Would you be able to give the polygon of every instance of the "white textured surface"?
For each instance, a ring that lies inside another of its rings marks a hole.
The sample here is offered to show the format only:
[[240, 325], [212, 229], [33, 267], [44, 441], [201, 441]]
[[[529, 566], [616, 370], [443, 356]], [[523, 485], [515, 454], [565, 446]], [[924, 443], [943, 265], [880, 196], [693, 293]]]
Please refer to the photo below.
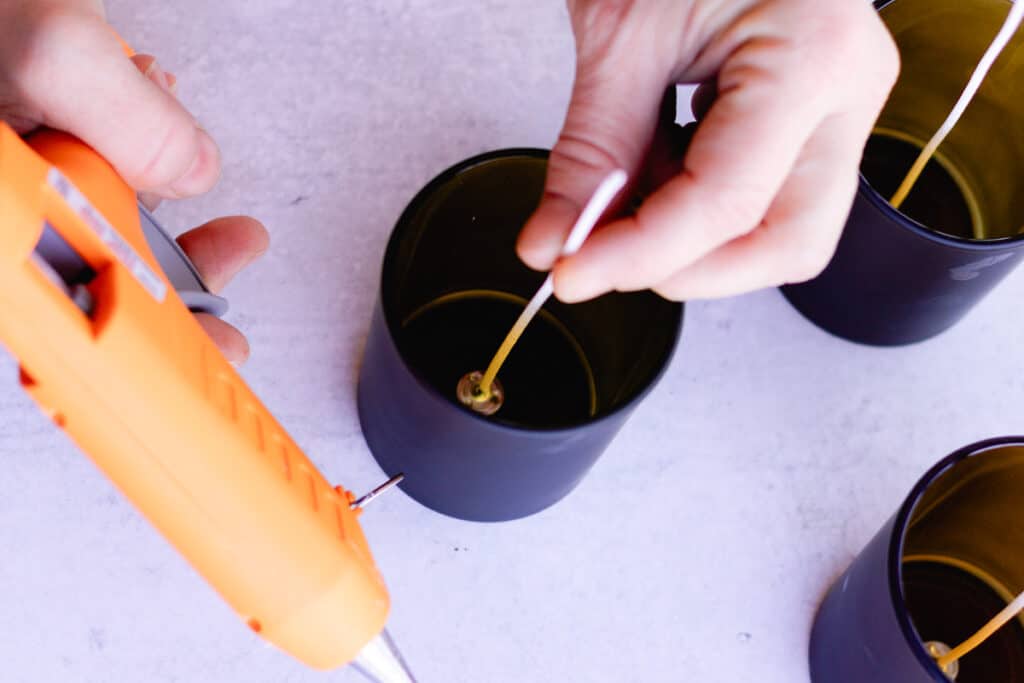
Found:
[[[576, 492], [556, 507], [527, 520], [491, 526], [448, 520], [395, 493], [379, 501], [365, 517], [366, 530], [395, 600], [390, 628], [423, 681], [750, 681], [789, 683], [806, 680], [806, 641], [815, 606], [826, 587], [892, 512], [917, 477], [948, 451], [979, 438], [1023, 431], [1024, 337], [1020, 316], [1024, 271], [1018, 271], [951, 333], [916, 347], [893, 350], [863, 348], [833, 339], [801, 319], [775, 291], [689, 307], [681, 350], [666, 377]], [[564, 112], [572, 71], [571, 35], [559, 2], [291, 1], [110, 0], [110, 15], [123, 36], [180, 75], [182, 95], [223, 146], [226, 173], [218, 189], [205, 198], [161, 209], [163, 221], [176, 230], [220, 214], [247, 212], [265, 220], [273, 235], [273, 250], [229, 288], [233, 321], [249, 333], [254, 353], [243, 374], [331, 479], [362, 491], [382, 479], [360, 436], [353, 394], [384, 241], [402, 206], [422, 183], [452, 162], [484, 150], [515, 145], [550, 146]], [[15, 682], [314, 682], [332, 678], [301, 667], [253, 636], [17, 390], [13, 363], [2, 357], [5, 390], [0, 395], [0, 597], [0, 680]], [[354, 673], [338, 672], [332, 680], [357, 681]]]

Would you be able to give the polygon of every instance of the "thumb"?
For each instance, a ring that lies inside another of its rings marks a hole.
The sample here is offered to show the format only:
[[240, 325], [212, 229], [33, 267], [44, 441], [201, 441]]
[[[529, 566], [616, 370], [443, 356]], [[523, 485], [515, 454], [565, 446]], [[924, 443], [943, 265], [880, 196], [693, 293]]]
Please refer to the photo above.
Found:
[[172, 94], [142, 73], [125, 55], [115, 35], [104, 21], [96, 16], [65, 12], [49, 16], [32, 39], [35, 48], [26, 52], [21, 86], [25, 97], [40, 111], [45, 125], [66, 131], [80, 138], [104, 156], [135, 189], [174, 198], [199, 194], [210, 189], [219, 177], [220, 160], [216, 144]]
[[[624, 59], [612, 49], [596, 59], [578, 60], [576, 77], [567, 115], [560, 136], [549, 157], [544, 193], [538, 207], [521, 232], [517, 245], [518, 255], [529, 267], [546, 271], [552, 267], [573, 224], [600, 182], [614, 169], [623, 169], [634, 179], [647, 153], [658, 121], [659, 106], [668, 78], [656, 78], [634, 57]], [[630, 193], [625, 191], [619, 195], [619, 203]]]

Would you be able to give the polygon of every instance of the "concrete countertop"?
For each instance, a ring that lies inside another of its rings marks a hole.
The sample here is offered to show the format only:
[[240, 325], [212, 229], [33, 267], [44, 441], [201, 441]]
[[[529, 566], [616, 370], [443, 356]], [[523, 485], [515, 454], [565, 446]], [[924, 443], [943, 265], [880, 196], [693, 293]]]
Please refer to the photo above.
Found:
[[[941, 337], [906, 349], [865, 348], [835, 339], [806, 322], [774, 291], [688, 306], [682, 345], [670, 370], [576, 492], [555, 507], [528, 519], [494, 526], [440, 517], [399, 493], [384, 497], [364, 518], [365, 529], [394, 599], [390, 628], [423, 683], [531, 681], [806, 681], [806, 638], [823, 591], [896, 508], [919, 475], [946, 453], [977, 439], [1022, 432], [1024, 329], [1020, 323], [1023, 270], [1011, 276], [961, 324]], [[511, 146], [551, 146], [563, 117], [573, 71], [572, 40], [565, 11], [559, 2], [291, 1], [109, 0], [110, 18], [125, 38], [179, 76], [181, 96], [222, 145], [225, 175], [208, 196], [160, 208], [159, 217], [175, 232], [222, 214], [247, 213], [266, 221], [273, 249], [226, 290], [234, 308], [227, 318], [248, 333], [253, 352], [243, 376], [331, 480], [361, 492], [383, 478], [361, 438], [355, 404], [355, 384], [386, 237], [404, 205], [424, 182], [452, 163], [482, 151]], [[8, 388], [0, 394], [0, 586], [4, 616], [0, 624], [1, 680], [15, 682], [288, 683], [361, 680], [349, 670], [326, 675], [306, 669], [256, 638], [17, 388], [14, 363], [4, 354], [0, 364]]]

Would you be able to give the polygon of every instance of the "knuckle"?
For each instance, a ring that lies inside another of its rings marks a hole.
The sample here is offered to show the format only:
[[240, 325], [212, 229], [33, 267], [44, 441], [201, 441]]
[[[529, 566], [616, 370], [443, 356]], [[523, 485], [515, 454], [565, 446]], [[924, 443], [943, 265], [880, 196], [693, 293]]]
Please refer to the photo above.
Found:
[[608, 280], [608, 287], [617, 292], [633, 292], [649, 288], [658, 282], [659, 278], [650, 276], [655, 273], [661, 274], [662, 269], [654, 269], [650, 263], [637, 263], [633, 259], [613, 270]]
[[677, 302], [684, 301], [685, 295], [681, 292], [677, 292], [670, 284], [665, 286], [659, 286], [652, 288], [652, 291], [660, 297], [669, 301]]
[[704, 225], [708, 233], [708, 241], [712, 243], [723, 243], [750, 234], [762, 224], [763, 212], [759, 207], [763, 193], [749, 188], [736, 188], [729, 193], [728, 199], [708, 203], [704, 208]]
[[137, 186], [143, 188], [160, 188], [168, 185], [179, 179], [188, 169], [196, 154], [196, 129], [192, 126], [183, 125], [176, 117], [168, 115], [161, 118], [144, 137], [149, 143], [141, 145], [127, 162], [126, 171]]
[[[16, 52], [13, 66], [13, 79], [30, 98], [43, 87], [50, 88], [68, 67], [86, 61], [98, 42], [109, 36], [101, 20], [94, 15], [55, 3], [30, 3], [25, 13], [15, 21], [21, 30], [15, 32], [16, 38], [7, 48]], [[9, 59], [13, 55], [9, 52], [5, 55]], [[40, 93], [47, 96], [52, 93]]]
[[897, 46], [892, 36], [883, 26], [880, 30], [878, 45], [874, 53], [877, 67], [879, 80], [886, 86], [886, 92], [896, 83], [901, 70], [901, 57]]
[[35, 41], [47, 49], [45, 54], [72, 55], [95, 44], [97, 39], [108, 35], [103, 21], [95, 15], [82, 10], [68, 7], [62, 4], [48, 3], [38, 3], [25, 19], [26, 27], [30, 27]]
[[678, 268], [675, 250], [663, 245], [663, 234], [658, 225], [645, 214], [642, 210], [629, 219], [629, 243], [621, 248], [609, 253], [609, 260], [613, 259], [614, 263], [607, 272], [609, 283], [616, 291], [624, 292], [646, 289], [669, 277]]
[[900, 55], [893, 38], [875, 10], [866, 3], [844, 2], [834, 4], [831, 15], [818, 32], [821, 54], [825, 64], [830, 66], [832, 75], [849, 77], [852, 67], [857, 66], [856, 71], [887, 93], [898, 77], [900, 66]]
[[784, 255], [783, 261], [786, 265], [785, 270], [787, 283], [797, 283], [809, 281], [819, 276], [830, 262], [831, 251], [812, 245], [802, 244], [789, 250]]
[[837, 85], [848, 79], [851, 70], [859, 61], [873, 59], [871, 52], [877, 39], [874, 25], [878, 20], [873, 17], [874, 12], [866, 3], [852, 2], [822, 2], [818, 0], [806, 0], [805, 19], [800, 22], [806, 27], [800, 37], [802, 44], [800, 59], [802, 68], [813, 74], [816, 80], [830, 79]]
[[577, 172], [581, 170], [604, 172], [619, 166], [618, 157], [602, 145], [585, 136], [566, 131], [561, 136], [550, 154], [549, 163], [553, 172]]
[[[657, 244], [663, 231], [642, 205], [640, 210], [632, 217], [631, 235], [636, 242], [642, 244]], [[650, 255], [642, 259], [638, 258], [630, 252], [619, 254], [620, 260], [627, 261], [628, 267], [624, 269], [625, 273], [630, 280], [646, 278], [650, 273], [653, 264]], [[674, 231], [678, 230], [678, 222], [669, 217], [669, 225]], [[661, 252], [662, 259], [666, 252]]]
[[839, 82], [855, 62], [859, 52], [858, 48], [854, 45], [854, 37], [848, 28], [829, 27], [816, 38], [812, 51], [814, 58], [806, 60], [805, 64], [815, 81]]
[[606, 52], [608, 44], [613, 42], [628, 14], [633, 10], [638, 0], [603, 0], [599, 2], [582, 2], [578, 0], [570, 0], [568, 5], [579, 52], [581, 58], [586, 59]]

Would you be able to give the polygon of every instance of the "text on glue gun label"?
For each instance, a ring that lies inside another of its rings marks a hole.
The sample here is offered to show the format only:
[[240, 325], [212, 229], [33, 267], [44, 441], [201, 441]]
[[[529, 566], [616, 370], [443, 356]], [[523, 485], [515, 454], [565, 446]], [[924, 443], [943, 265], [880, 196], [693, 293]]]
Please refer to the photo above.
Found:
[[167, 292], [167, 286], [159, 276], [149, 267], [141, 257], [94, 207], [84, 195], [57, 169], [51, 167], [46, 181], [64, 200], [70, 209], [82, 218], [85, 223], [104, 244], [110, 248], [116, 258], [135, 278], [150, 295], [159, 302], [163, 302]]

